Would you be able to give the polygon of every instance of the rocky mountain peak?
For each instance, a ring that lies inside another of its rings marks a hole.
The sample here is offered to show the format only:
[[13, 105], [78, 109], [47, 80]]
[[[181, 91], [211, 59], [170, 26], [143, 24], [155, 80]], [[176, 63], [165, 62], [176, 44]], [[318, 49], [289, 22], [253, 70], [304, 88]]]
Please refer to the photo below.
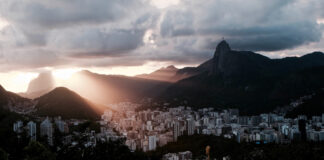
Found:
[[177, 70], [177, 68], [173, 65], [169, 65], [171, 66], [167, 66], [166, 68], [172, 70]]
[[228, 43], [224, 40], [223, 40], [217, 45], [216, 50], [214, 56], [214, 58], [221, 55], [226, 53], [230, 51], [231, 51], [231, 49]]
[[211, 74], [219, 74], [225, 72], [226, 68], [226, 66], [225, 62], [228, 58], [227, 59], [227, 55], [231, 50], [231, 49], [228, 43], [224, 40], [223, 40], [217, 45], [216, 50], [213, 59], [213, 66]]

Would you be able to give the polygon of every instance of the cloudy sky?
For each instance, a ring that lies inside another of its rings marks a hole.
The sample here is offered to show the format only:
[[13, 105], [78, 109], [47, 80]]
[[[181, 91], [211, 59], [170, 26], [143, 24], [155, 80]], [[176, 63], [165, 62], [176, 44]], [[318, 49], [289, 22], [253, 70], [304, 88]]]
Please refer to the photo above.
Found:
[[30, 79], [36, 77], [37, 73], [47, 70], [52, 70], [54, 74], [63, 78], [70, 73], [83, 69], [88, 69], [92, 71], [107, 74], [119, 74], [132, 75], [150, 72], [163, 66], [173, 64], [179, 67], [196, 65], [212, 57], [216, 45], [224, 36], [234, 50], [251, 50], [273, 58], [289, 56], [298, 56], [315, 51], [324, 51], [324, 0], [273, 0], [269, 1], [251, 0], [54, 0], [0, 0], [0, 84], [11, 91], [24, 91]]

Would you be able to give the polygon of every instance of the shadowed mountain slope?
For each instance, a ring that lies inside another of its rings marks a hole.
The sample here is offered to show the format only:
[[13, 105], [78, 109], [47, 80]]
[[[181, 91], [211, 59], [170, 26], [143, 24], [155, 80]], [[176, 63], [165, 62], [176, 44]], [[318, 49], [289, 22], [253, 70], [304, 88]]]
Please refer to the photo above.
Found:
[[[175, 97], [179, 100], [172, 102], [177, 104], [182, 103], [185, 99], [191, 106], [200, 107], [213, 106], [217, 108], [221, 108], [236, 107], [241, 109], [243, 113], [251, 114], [272, 111], [275, 107], [289, 103], [291, 99], [313, 92], [323, 87], [324, 75], [324, 54], [320, 52], [315, 52], [301, 57], [297, 57], [278, 59], [273, 59], [248, 51], [235, 51], [230, 48], [226, 41], [222, 41], [217, 47], [213, 58], [205, 63], [205, 67], [201, 69], [193, 76], [179, 81], [168, 88], [159, 98], [161, 100], [171, 100]], [[199, 67], [190, 69], [191, 70], [198, 70]]]

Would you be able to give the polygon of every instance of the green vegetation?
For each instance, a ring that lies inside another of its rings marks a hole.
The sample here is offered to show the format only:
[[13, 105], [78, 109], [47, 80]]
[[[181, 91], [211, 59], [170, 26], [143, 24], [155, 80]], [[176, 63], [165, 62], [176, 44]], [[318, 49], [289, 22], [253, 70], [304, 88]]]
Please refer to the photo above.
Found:
[[50, 150], [40, 143], [39, 142], [31, 141], [24, 149], [24, 156], [26, 160], [55, 160], [56, 158], [55, 154], [50, 151]]
[[17, 134], [13, 132], [13, 123], [14, 123], [18, 120], [23, 120], [23, 117], [18, 114], [11, 112], [0, 107], [0, 146], [3, 150], [9, 154], [9, 159], [22, 159], [22, 155], [23, 147], [27, 145], [28, 144], [28, 140], [26, 139], [24, 135], [23, 136], [22, 134], [20, 139], [17, 138]]
[[79, 144], [75, 146], [71, 147], [65, 147], [61, 149], [58, 153], [57, 159], [64, 160], [66, 159], [71, 160], [102, 160], [106, 159], [113, 160], [126, 160], [130, 159], [137, 160], [142, 160], [147, 159], [147, 156], [141, 152], [131, 152], [128, 148], [127, 146], [123, 145], [123, 140], [118, 140], [120, 141], [99, 142], [95, 147], [90, 147], [86, 148], [82, 145]]
[[153, 159], [160, 159], [164, 154], [169, 153], [174, 153], [186, 151], [192, 151], [194, 158], [203, 158], [205, 155], [205, 149], [208, 144], [211, 148], [210, 153], [211, 158], [222, 159], [222, 157], [229, 156], [230, 158], [236, 160], [251, 159], [274, 160], [272, 159], [283, 160], [293, 160], [316, 159], [324, 159], [324, 143], [305, 143], [299, 142], [288, 144], [265, 144], [243, 143], [238, 143], [231, 139], [226, 139], [221, 137], [202, 135], [194, 135], [192, 136], [186, 136], [180, 137], [176, 143], [170, 143], [165, 146], [157, 148], [157, 150], [153, 152], [149, 152], [148, 155]]
[[0, 148], [0, 160], [8, 160], [8, 155], [4, 150]]

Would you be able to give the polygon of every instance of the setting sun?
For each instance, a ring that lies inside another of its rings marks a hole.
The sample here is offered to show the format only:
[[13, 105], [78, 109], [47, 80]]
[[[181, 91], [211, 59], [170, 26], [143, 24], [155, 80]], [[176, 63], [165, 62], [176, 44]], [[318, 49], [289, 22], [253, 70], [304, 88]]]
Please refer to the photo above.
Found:
[[13, 92], [25, 92], [27, 89], [29, 82], [33, 79], [37, 77], [38, 73], [29, 72], [25, 73], [19, 72], [10, 72], [8, 73], [0, 73], [0, 82], [5, 88], [6, 89]]
[[66, 80], [70, 78], [73, 74], [81, 70], [82, 69], [57, 69], [59, 70], [55, 70], [54, 69], [53, 74], [56, 79], [62, 80]]

